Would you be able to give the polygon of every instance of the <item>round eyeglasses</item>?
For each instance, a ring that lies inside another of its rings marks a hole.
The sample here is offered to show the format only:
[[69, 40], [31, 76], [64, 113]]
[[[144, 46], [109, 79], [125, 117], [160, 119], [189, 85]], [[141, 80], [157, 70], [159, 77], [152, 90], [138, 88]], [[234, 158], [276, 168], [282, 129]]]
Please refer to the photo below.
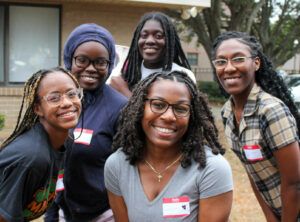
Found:
[[83, 97], [83, 92], [82, 88], [78, 88], [76, 89], [72, 89], [64, 93], [53, 92], [49, 93], [41, 98], [45, 100], [49, 106], [57, 106], [61, 105], [63, 101], [63, 97], [66, 97], [69, 101], [73, 102], [77, 102], [81, 100]]
[[110, 61], [104, 58], [97, 58], [93, 60], [85, 56], [81, 55], [74, 57], [75, 65], [80, 68], [84, 68], [88, 67], [91, 63], [93, 64], [94, 68], [100, 71], [106, 71], [110, 63]]
[[165, 101], [158, 99], [146, 99], [147, 102], [148, 100], [150, 104], [150, 108], [153, 113], [161, 114], [165, 113], [168, 109], [170, 107], [172, 107], [172, 110], [175, 116], [179, 118], [185, 117], [189, 115], [190, 111], [190, 106], [189, 104], [181, 103], [175, 104], [171, 104]]
[[231, 65], [233, 65], [235, 67], [240, 67], [244, 65], [247, 59], [252, 59], [255, 57], [253, 56], [248, 57], [244, 56], [238, 56], [240, 57], [228, 58], [223, 58], [212, 60], [212, 62], [215, 68], [218, 69], [223, 69], [227, 66], [229, 61], [230, 61]]

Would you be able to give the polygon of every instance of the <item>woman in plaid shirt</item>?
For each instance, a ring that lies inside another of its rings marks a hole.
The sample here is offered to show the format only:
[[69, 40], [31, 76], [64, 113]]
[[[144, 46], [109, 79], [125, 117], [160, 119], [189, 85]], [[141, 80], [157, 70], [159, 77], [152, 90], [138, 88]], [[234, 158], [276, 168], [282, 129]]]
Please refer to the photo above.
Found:
[[212, 60], [215, 74], [221, 87], [230, 97], [222, 109], [222, 116], [225, 127], [225, 133], [230, 146], [241, 161], [247, 172], [256, 197], [268, 221], [300, 221], [299, 213], [300, 205], [300, 164], [299, 135], [300, 117], [292, 98], [281, 77], [275, 72], [269, 59], [265, 56], [259, 43], [256, 38], [245, 33], [237, 32], [226, 32], [217, 37], [213, 45]]

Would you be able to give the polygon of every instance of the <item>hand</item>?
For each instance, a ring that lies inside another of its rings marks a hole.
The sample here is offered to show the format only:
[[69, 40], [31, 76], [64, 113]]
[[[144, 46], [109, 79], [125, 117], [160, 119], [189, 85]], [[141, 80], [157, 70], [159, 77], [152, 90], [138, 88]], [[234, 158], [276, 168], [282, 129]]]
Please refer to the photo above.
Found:
[[129, 89], [127, 82], [124, 80], [122, 76], [115, 76], [111, 77], [111, 79], [110, 86], [112, 87], [128, 98], [131, 97], [132, 93]]

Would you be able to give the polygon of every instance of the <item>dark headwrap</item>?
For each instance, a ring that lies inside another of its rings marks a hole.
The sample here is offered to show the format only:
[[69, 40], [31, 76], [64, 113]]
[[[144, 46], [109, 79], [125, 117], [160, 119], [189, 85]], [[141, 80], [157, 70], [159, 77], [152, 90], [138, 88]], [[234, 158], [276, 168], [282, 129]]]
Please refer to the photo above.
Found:
[[91, 23], [87, 24], [83, 24], [77, 27], [72, 31], [67, 40], [65, 44], [64, 51], [64, 62], [66, 69], [71, 70], [72, 62], [73, 55], [78, 46], [85, 42], [94, 41], [101, 43], [108, 51], [109, 55], [110, 64], [107, 77], [108, 78], [114, 66], [115, 54], [115, 42], [110, 32], [106, 29], [98, 25]]

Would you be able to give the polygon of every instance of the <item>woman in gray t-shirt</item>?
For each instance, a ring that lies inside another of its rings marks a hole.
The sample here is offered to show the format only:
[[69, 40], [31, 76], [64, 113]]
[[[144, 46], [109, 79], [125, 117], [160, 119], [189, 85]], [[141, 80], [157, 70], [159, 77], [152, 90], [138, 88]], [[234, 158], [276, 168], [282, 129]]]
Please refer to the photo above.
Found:
[[111, 155], [105, 164], [105, 183], [108, 190], [109, 199], [116, 221], [195, 221], [227, 221], [230, 213], [232, 202], [232, 176], [230, 166], [221, 154], [225, 153], [217, 140], [217, 130], [214, 124], [212, 115], [203, 96], [192, 81], [185, 73], [174, 71], [170, 73], [159, 72], [151, 75], [138, 84], [128, 104], [121, 114], [119, 129], [112, 146], [119, 151]]

